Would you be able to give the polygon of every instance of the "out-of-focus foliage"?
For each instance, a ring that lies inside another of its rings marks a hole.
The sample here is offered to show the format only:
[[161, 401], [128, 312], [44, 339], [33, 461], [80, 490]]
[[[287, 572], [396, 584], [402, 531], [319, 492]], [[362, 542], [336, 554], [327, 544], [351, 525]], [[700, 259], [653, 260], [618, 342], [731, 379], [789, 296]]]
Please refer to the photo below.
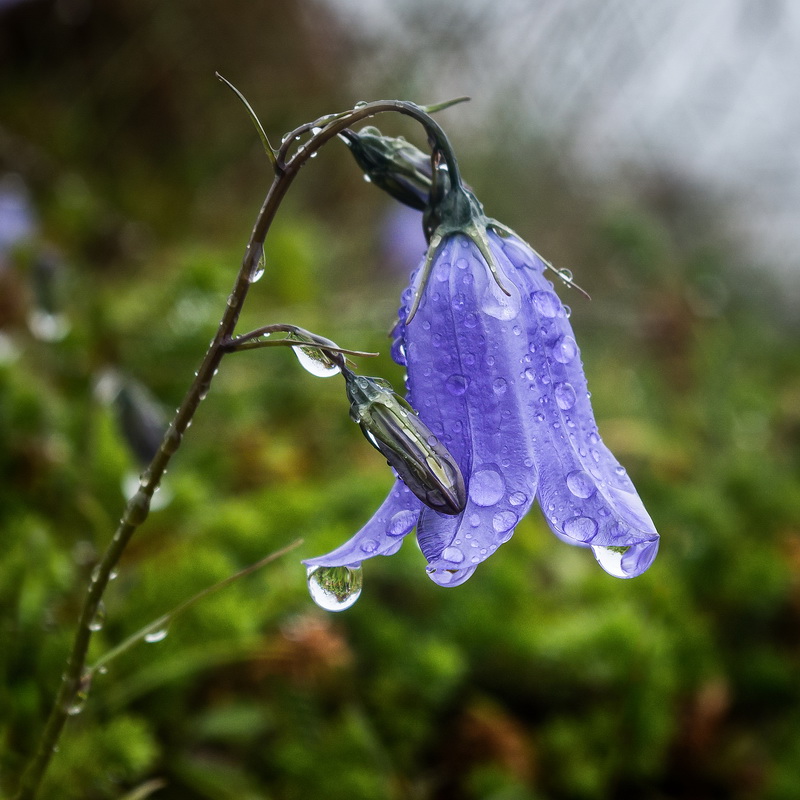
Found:
[[[593, 294], [569, 296], [603, 438], [628, 468], [663, 538], [661, 555], [647, 575], [627, 583], [607, 577], [588, 555], [557, 542], [534, 513], [463, 588], [444, 590], [425, 579], [422, 557], [410, 540], [397, 556], [368, 563], [360, 602], [342, 615], [325, 615], [308, 599], [300, 557], [324, 552], [358, 528], [385, 493], [392, 477], [351, 421], [341, 380], [317, 380], [302, 371], [289, 351], [247, 352], [227, 358], [165, 480], [165, 504], [136, 535], [106, 596], [106, 620], [91, 649], [96, 656], [195, 592], [302, 535], [304, 548], [192, 608], [159, 644], [141, 644], [96, 677], [83, 713], [71, 718], [45, 785], [43, 798], [119, 798], [152, 780], [156, 798], [542, 800], [546, 798], [796, 798], [800, 789], [800, 344], [762, 277], [741, 263], [734, 246], [714, 237], [714, 212], [693, 205], [679, 187], [654, 184], [650, 202], [591, 202], [561, 193], [558, 175], [521, 143], [504, 153], [499, 132], [491, 154], [461, 164], [491, 213], [514, 227]], [[57, 61], [16, 58], [18, 80], [2, 83], [4, 168], [14, 166], [31, 189], [40, 232], [0, 257], [0, 793], [8, 793], [36, 740], [63, 666], [82, 591], [123, 507], [122, 481], [139, 468], [97, 383], [110, 367], [143, 383], [168, 410], [177, 406], [220, 316], [266, 177], [257, 142], [243, 113], [213, 81], [213, 54], [177, 49], [198, 59], [156, 81], [157, 69], [108, 56], [97, 31], [83, 58], [109, 69], [103, 95], [89, 91], [90, 114], [42, 80]], [[299, 324], [352, 347], [383, 350], [403, 277], [386, 273], [377, 228], [389, 206], [362, 182], [344, 149], [334, 144], [310, 166], [280, 215], [268, 248], [268, 272], [252, 291], [241, 329], [282, 320]], [[158, 102], [203, 92], [191, 108], [209, 127], [180, 126], [177, 141], [147, 115], [162, 160], [145, 168], [151, 145], [105, 138], [126, 97], [150, 98], [144, 75], [161, 86]], [[268, 125], [289, 127], [343, 105], [298, 69], [285, 96], [261, 61], [253, 99]], [[59, 253], [66, 335], [48, 342], [31, 334], [36, 259], [47, 246]], [[215, 24], [176, 2], [159, 14], [142, 14], [147, 58], [173, 66], [175, 38]], [[43, 14], [50, 4], [32, 3], [2, 17], [33, 36], [26, 14]], [[135, 15], [138, 4], [114, 2], [86, 17], [102, 32], [101, 15]], [[401, 372], [384, 356], [361, 369], [401, 382]], [[248, 42], [281, 37], [265, 25]], [[202, 188], [185, 212], [168, 210]], [[90, 142], [104, 143], [97, 161], [88, 158]], [[35, 105], [47, 133], [28, 116]]]

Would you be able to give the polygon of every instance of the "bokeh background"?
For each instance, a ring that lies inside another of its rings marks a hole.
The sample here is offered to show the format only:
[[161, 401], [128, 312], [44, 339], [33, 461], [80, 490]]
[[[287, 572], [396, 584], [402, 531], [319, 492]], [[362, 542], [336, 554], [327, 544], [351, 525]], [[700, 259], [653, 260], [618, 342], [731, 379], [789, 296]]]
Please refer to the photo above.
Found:
[[[158, 496], [161, 505], [135, 537], [106, 596], [106, 617], [91, 650], [96, 657], [190, 595], [302, 536], [302, 548], [199, 604], [170, 627], [166, 639], [128, 651], [96, 679], [83, 712], [71, 718], [41, 796], [47, 798], [454, 800], [797, 798], [800, 792], [800, 349], [798, 341], [800, 154], [800, 9], [789, 1], [483, 0], [331, 0], [191, 2], [187, 0], [2, 0], [0, 15], [0, 794], [9, 794], [38, 736], [58, 681], [84, 587], [111, 533], [159, 417], [178, 405], [218, 320], [270, 175], [247, 115], [213, 75], [217, 69], [244, 91], [272, 136], [360, 100], [396, 96], [424, 103], [468, 93], [474, 100], [441, 113], [465, 175], [488, 209], [561, 267], [570, 267], [592, 301], [566, 289], [603, 439], [626, 465], [663, 537], [661, 554], [649, 573], [628, 583], [608, 577], [585, 552], [556, 542], [536, 511], [466, 585], [449, 591], [429, 582], [413, 541], [394, 557], [366, 563], [364, 594], [349, 611], [328, 615], [309, 600], [300, 559], [333, 548], [366, 521], [392, 482], [388, 469], [349, 420], [342, 382], [309, 376], [288, 351], [264, 350], [227, 358]], [[335, 142], [302, 171], [268, 241], [268, 271], [251, 293], [240, 330], [278, 321], [298, 323], [348, 346], [383, 352], [362, 369], [403, 385], [385, 339], [405, 278], [422, 251], [418, 219], [366, 185], [343, 147]], [[425, 143], [409, 121], [386, 119], [384, 131]]]

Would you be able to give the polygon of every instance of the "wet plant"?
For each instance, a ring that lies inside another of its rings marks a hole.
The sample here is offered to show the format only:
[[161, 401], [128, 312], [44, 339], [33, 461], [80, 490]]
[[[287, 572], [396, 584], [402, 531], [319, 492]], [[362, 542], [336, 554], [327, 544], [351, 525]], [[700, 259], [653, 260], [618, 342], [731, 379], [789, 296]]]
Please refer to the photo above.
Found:
[[[324, 609], [340, 611], [354, 604], [362, 589], [361, 561], [376, 555], [392, 555], [414, 528], [431, 578], [440, 586], [455, 586], [470, 578], [477, 566], [511, 537], [518, 522], [537, 498], [552, 531], [565, 542], [592, 550], [601, 566], [616, 577], [634, 577], [648, 568], [657, 553], [658, 535], [628, 476], [599, 438], [568, 313], [545, 276], [547, 269], [568, 286], [574, 285], [570, 273], [555, 269], [511, 231], [488, 216], [463, 180], [450, 141], [431, 114], [452, 103], [424, 107], [405, 101], [376, 101], [315, 119], [286, 134], [276, 148], [242, 94], [225, 81], [242, 101], [256, 127], [274, 175], [256, 220], [215, 334], [178, 409], [157, 446], [151, 441], [155, 423], [128, 411], [128, 418], [142, 421], [139, 438], [153, 454], [125, 508], [116, 531], [91, 576], [62, 680], [37, 750], [23, 776], [17, 799], [35, 798], [68, 718], [83, 709], [93, 678], [110, 660], [141, 641], [159, 641], [172, 619], [201, 596], [185, 601], [87, 667], [87, 655], [92, 635], [102, 623], [104, 593], [129, 542], [150, 513], [153, 496], [225, 357], [251, 349], [291, 347], [306, 370], [319, 377], [342, 376], [352, 419], [391, 467], [397, 479], [384, 504], [351, 540], [329, 554], [307, 561], [310, 596]], [[359, 374], [351, 359], [370, 356], [292, 324], [267, 324], [243, 334], [235, 330], [250, 289], [265, 273], [264, 244], [276, 214], [302, 166], [333, 140], [344, 142], [370, 181], [399, 201], [421, 210], [429, 251], [402, 298], [391, 353], [407, 370], [407, 398], [400, 397], [384, 379]], [[407, 115], [424, 127], [430, 152], [423, 152], [402, 139], [386, 137], [373, 125], [358, 132], [352, 126], [386, 113]], [[265, 564], [272, 556], [228, 580], [223, 585]], [[137, 395], [130, 392], [122, 398], [130, 405]]]

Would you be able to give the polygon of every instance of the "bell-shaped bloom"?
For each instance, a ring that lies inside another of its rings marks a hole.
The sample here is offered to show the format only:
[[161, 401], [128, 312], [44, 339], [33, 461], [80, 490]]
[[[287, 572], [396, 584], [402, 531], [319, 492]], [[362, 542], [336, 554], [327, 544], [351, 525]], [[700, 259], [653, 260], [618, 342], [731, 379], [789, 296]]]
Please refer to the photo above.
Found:
[[638, 576], [652, 564], [658, 548], [658, 534], [628, 476], [600, 438], [592, 412], [579, 350], [565, 309], [544, 273], [547, 266], [526, 243], [488, 220], [477, 237], [468, 232], [447, 232], [432, 243], [433, 253], [414, 277], [401, 306], [392, 355], [407, 367], [408, 398], [422, 420], [454, 457], [466, 481], [467, 505], [459, 515], [443, 514], [425, 505], [398, 479], [379, 510], [353, 538], [327, 555], [306, 561], [306, 565], [353, 566], [374, 555], [395, 553], [403, 537], [416, 526], [418, 544], [428, 562], [428, 574], [441, 586], [462, 584], [486, 558], [511, 537], [518, 523], [537, 498], [549, 527], [563, 542], [591, 549], [601, 566], [612, 575], [623, 578]]

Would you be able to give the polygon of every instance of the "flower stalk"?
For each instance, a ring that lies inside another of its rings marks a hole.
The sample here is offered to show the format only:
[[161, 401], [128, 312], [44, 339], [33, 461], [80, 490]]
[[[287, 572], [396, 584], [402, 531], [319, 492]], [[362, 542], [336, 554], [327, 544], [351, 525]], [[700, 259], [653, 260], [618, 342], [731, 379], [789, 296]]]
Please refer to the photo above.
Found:
[[[229, 353], [268, 345], [253, 338], [237, 341], [234, 332], [251, 285], [263, 272], [264, 243], [281, 203], [303, 165], [326, 144], [350, 126], [380, 113], [398, 113], [412, 117], [424, 127], [434, 153], [441, 154], [453, 185], [460, 186], [461, 180], [455, 156], [445, 133], [423, 108], [413, 103], [395, 100], [360, 103], [353, 109], [323, 117], [299, 127], [285, 136], [279, 149], [274, 150], [256, 116], [242, 95], [225, 79], [219, 76], [244, 103], [257, 128], [274, 173], [273, 180], [255, 220], [239, 269], [215, 334], [178, 409], [153, 459], [141, 475], [139, 488], [127, 503], [115, 532], [93, 573], [82, 604], [76, 631], [59, 687], [35, 754], [22, 775], [15, 800], [33, 800], [37, 794], [77, 696], [86, 686], [86, 661], [96, 618], [108, 583], [132, 537], [148, 517], [153, 496], [210, 386], [224, 356]], [[292, 152], [298, 140], [307, 136], [306, 140]]]

